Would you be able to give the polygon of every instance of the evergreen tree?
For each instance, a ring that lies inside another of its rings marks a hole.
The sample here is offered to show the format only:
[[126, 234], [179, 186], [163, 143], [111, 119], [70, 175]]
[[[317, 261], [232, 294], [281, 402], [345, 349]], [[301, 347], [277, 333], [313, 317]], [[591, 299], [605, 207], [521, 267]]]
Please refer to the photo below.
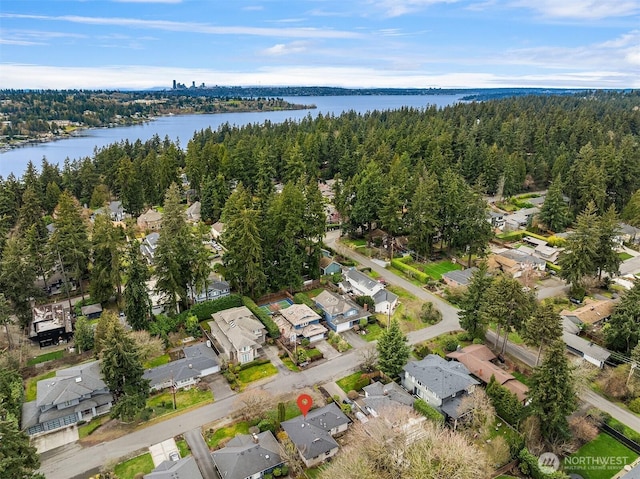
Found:
[[438, 212], [440, 207], [439, 200], [439, 188], [437, 177], [432, 173], [425, 170], [420, 177], [414, 193], [411, 199], [408, 215], [409, 219], [409, 229], [410, 233], [409, 240], [412, 247], [421, 255], [425, 256], [431, 254], [433, 247], [433, 240], [438, 231], [440, 223], [438, 216]]
[[372, 224], [379, 220], [379, 216], [382, 205], [382, 201], [384, 189], [383, 185], [384, 181], [379, 165], [374, 161], [370, 161], [362, 172], [354, 177], [354, 189], [355, 197], [350, 214], [350, 220], [355, 228], [365, 227], [367, 232], [371, 232]]
[[477, 271], [474, 271], [471, 281], [464, 294], [461, 304], [461, 310], [459, 314], [460, 322], [461, 327], [475, 337], [484, 338], [486, 327], [485, 315], [483, 313], [486, 306], [487, 298], [487, 293], [494, 279], [488, 273], [487, 263], [483, 261], [479, 266]]
[[575, 383], [566, 353], [566, 347], [562, 340], [558, 339], [547, 346], [542, 364], [535, 369], [531, 378], [531, 386], [529, 391], [530, 407], [531, 413], [539, 418], [542, 436], [548, 441], [555, 444], [570, 437], [567, 418], [577, 407]]
[[26, 432], [20, 430], [17, 421], [5, 419], [6, 412], [0, 405], [0, 469], [3, 479], [44, 479], [43, 475], [36, 472], [40, 465], [40, 461], [36, 448], [30, 444], [30, 439]]
[[33, 265], [30, 260], [26, 246], [23, 240], [18, 236], [13, 236], [7, 240], [3, 254], [0, 260], [0, 291], [3, 291], [6, 298], [11, 304], [13, 313], [16, 314], [20, 322], [20, 326], [24, 328], [28, 326], [32, 318], [31, 305], [31, 300], [38, 292], [34, 286], [36, 278], [36, 272]]
[[612, 349], [627, 355], [634, 349], [639, 342], [640, 336], [640, 282], [636, 282], [631, 290], [627, 291], [617, 305], [609, 320], [604, 328], [607, 346]]
[[621, 219], [631, 225], [636, 227], [640, 227], [640, 188], [632, 195], [629, 201], [626, 205], [622, 211], [621, 215]]
[[147, 288], [146, 283], [149, 278], [148, 270], [140, 251], [140, 246], [138, 240], [132, 240], [129, 246], [127, 258], [127, 267], [125, 273], [127, 280], [124, 292], [124, 311], [128, 322], [134, 330], [138, 330], [147, 329], [147, 324], [151, 314], [151, 305]]
[[400, 374], [408, 360], [410, 352], [410, 348], [407, 344], [407, 339], [401, 330], [398, 321], [394, 319], [389, 326], [384, 330], [379, 339], [377, 344], [378, 356], [378, 365], [381, 371], [391, 378], [395, 378]]
[[561, 268], [560, 276], [572, 285], [572, 294], [576, 296], [583, 296], [583, 277], [595, 274], [597, 270], [596, 261], [596, 257], [598, 249], [598, 220], [594, 202], [589, 202], [585, 210], [577, 217], [575, 230], [572, 234], [568, 236], [565, 249], [559, 257], [559, 264]]
[[[0, 326], [4, 326], [5, 331], [7, 339], [7, 343], [10, 349], [12, 349], [12, 338], [10, 333], [9, 326], [13, 324], [12, 312], [9, 303], [5, 297], [4, 293], [0, 293]], [[0, 403], [2, 403], [1, 399]]]
[[82, 211], [78, 201], [66, 190], [60, 196], [60, 200], [56, 209], [56, 216], [54, 220], [54, 231], [50, 237], [49, 248], [52, 255], [60, 261], [68, 280], [70, 273], [77, 280], [84, 300], [84, 294], [82, 279], [87, 271], [90, 247], [86, 223], [82, 216]]
[[121, 294], [122, 254], [125, 243], [125, 237], [122, 228], [114, 226], [108, 214], [100, 214], [95, 217], [92, 235], [92, 263], [90, 293], [92, 299], [101, 303], [107, 301], [116, 293]]
[[534, 314], [525, 321], [523, 329], [523, 335], [526, 342], [531, 345], [538, 347], [536, 366], [538, 365], [543, 349], [543, 347], [554, 341], [562, 339], [562, 328], [560, 315], [556, 312], [552, 303], [548, 303], [544, 305], [538, 305]]
[[455, 246], [466, 249], [468, 259], [468, 267], [471, 267], [472, 254], [483, 254], [488, 245], [489, 241], [493, 235], [493, 232], [490, 224], [487, 220], [487, 204], [483, 197], [477, 192], [469, 189], [463, 214], [459, 222], [459, 228], [453, 240]]
[[305, 205], [302, 226], [301, 238], [303, 251], [307, 252], [306, 265], [306, 272], [310, 277], [315, 279], [319, 278], [320, 272], [319, 265], [321, 254], [322, 241], [326, 228], [326, 217], [324, 201], [316, 180], [309, 180], [304, 188]]
[[[145, 406], [149, 391], [149, 382], [143, 378], [144, 370], [135, 342], [117, 320], [109, 322], [103, 342], [100, 355], [101, 361], [101, 369], [105, 382], [114, 398], [114, 405], [111, 416], [126, 421], [131, 421]], [[104, 314], [113, 314], [108, 312]]]
[[597, 244], [596, 254], [594, 263], [597, 269], [599, 280], [604, 272], [608, 273], [611, 275], [618, 275], [621, 261], [617, 251], [617, 244], [615, 240], [619, 234], [618, 219], [614, 206], [612, 204], [599, 218], [597, 224], [597, 236], [596, 240]]
[[542, 207], [538, 217], [541, 222], [548, 229], [555, 232], [562, 232], [571, 222], [569, 208], [563, 198], [563, 182], [559, 174], [550, 185]]

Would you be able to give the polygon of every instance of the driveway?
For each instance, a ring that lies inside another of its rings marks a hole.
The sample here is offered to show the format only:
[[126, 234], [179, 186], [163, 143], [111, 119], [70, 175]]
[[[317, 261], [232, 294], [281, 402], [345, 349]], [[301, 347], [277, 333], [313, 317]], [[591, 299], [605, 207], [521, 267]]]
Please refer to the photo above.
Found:
[[340, 356], [340, 353], [332, 346], [325, 340], [320, 341], [316, 342], [312, 345], [316, 348], [323, 354], [324, 358], [328, 360], [332, 360]]
[[227, 398], [236, 394], [230, 387], [228, 381], [220, 374], [216, 374], [216, 375], [207, 380], [210, 388], [213, 394], [214, 401], [219, 401], [223, 399]]
[[640, 273], [640, 255], [623, 262], [620, 266], [620, 275], [629, 274], [635, 274]]
[[202, 435], [201, 428], [196, 428], [185, 433], [184, 436], [191, 450], [191, 452], [202, 475], [203, 479], [218, 479], [215, 470], [212, 458], [208, 447]]

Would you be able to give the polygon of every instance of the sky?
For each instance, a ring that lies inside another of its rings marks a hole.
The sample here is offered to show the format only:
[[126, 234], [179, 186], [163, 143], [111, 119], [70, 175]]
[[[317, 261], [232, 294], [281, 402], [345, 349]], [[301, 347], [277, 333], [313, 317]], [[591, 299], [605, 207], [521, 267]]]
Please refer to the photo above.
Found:
[[136, 89], [171, 87], [173, 80], [187, 84], [255, 86], [307, 86], [431, 88], [551, 87], [564, 88], [640, 88], [640, 0], [253, 0], [1, 0], [0, 5], [0, 88], [95, 89], [99, 88]]

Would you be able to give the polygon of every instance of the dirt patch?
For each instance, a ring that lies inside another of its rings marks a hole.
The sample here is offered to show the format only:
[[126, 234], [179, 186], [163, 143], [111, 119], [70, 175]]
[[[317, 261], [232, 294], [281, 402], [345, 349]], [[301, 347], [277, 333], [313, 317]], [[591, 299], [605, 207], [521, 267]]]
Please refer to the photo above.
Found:
[[100, 443], [110, 441], [121, 437], [134, 431], [136, 427], [134, 424], [126, 424], [114, 419], [111, 419], [103, 424], [90, 435], [84, 438], [79, 441], [83, 446], [88, 447], [96, 445]]

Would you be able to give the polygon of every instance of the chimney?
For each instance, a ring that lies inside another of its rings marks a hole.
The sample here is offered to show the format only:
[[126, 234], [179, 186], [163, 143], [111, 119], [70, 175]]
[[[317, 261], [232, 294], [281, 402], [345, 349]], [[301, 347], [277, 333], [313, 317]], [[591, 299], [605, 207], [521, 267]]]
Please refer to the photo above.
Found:
[[257, 444], [258, 444], [259, 440], [258, 435], [254, 433], [252, 434], [253, 442]]

